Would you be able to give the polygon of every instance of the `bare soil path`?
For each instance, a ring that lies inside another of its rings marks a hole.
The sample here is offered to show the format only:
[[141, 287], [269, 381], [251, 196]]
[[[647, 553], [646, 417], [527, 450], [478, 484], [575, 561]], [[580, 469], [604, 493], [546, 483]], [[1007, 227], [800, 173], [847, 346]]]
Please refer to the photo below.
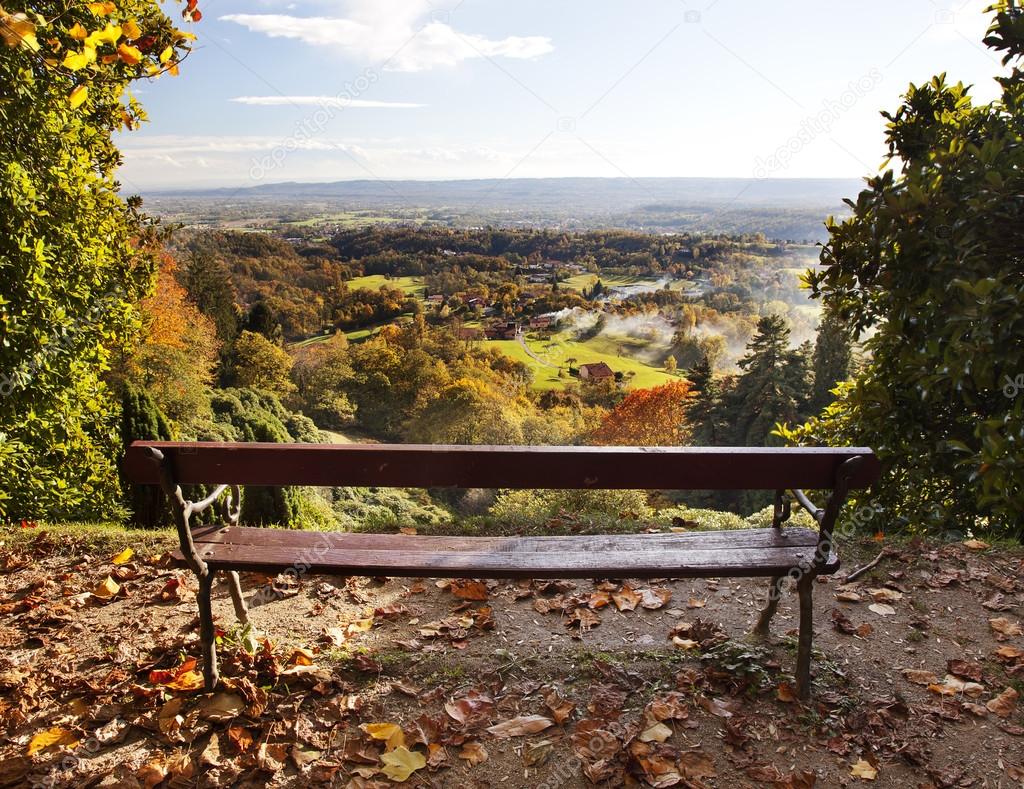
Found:
[[[128, 558], [109, 549], [92, 554], [42, 535], [0, 547], [0, 786], [312, 786], [561, 787], [608, 786], [759, 787], [1014, 787], [1024, 783], [1024, 639], [1020, 627], [1024, 588], [1024, 551], [963, 545], [904, 544], [853, 584], [824, 578], [816, 589], [816, 682], [814, 702], [802, 706], [791, 697], [796, 600], [784, 599], [768, 645], [747, 640], [767, 584], [748, 580], [631, 582], [627, 579], [519, 584], [398, 579], [243, 577], [247, 595], [265, 601], [253, 608], [254, 633], [235, 628], [226, 588], [219, 588], [214, 608], [221, 626], [224, 688], [203, 694], [191, 659], [199, 655], [193, 579], [145, 549]], [[846, 555], [848, 569], [875, 556], [880, 546], [867, 542]]]

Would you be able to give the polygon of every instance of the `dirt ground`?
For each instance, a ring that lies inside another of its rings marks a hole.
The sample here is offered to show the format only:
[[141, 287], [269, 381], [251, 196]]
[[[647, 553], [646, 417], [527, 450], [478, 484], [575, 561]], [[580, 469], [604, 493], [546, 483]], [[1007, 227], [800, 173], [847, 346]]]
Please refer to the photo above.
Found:
[[784, 597], [767, 645], [747, 638], [768, 588], [765, 580], [522, 582], [452, 582], [423, 579], [270, 578], [243, 575], [253, 630], [236, 626], [226, 585], [217, 585], [215, 602], [224, 682], [214, 695], [202, 692], [192, 659], [199, 658], [194, 578], [151, 553], [82, 555], [45, 535], [0, 546], [0, 786], [396, 786], [477, 787], [689, 786], [694, 787], [968, 787], [1024, 787], [1024, 641], [1020, 627], [1024, 587], [1024, 551], [978, 544], [892, 544], [877, 568], [844, 586], [845, 574], [887, 546], [869, 541], [845, 550], [843, 571], [815, 585], [814, 701], [800, 705], [792, 695], [796, 617], [795, 593]]

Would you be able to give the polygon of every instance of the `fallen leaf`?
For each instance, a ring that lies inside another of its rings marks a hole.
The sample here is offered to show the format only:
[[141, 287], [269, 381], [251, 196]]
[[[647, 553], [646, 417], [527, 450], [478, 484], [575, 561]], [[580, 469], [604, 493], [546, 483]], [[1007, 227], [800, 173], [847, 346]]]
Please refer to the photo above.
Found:
[[675, 635], [672, 640], [673, 643], [677, 648], [685, 650], [690, 650], [699, 648], [700, 644], [696, 641], [691, 639], [685, 639]]
[[123, 550], [123, 551], [111, 559], [112, 564], [117, 565], [122, 565], [131, 560], [134, 555], [134, 551], [130, 547]]
[[489, 727], [487, 731], [497, 738], [504, 738], [522, 736], [539, 732], [553, 725], [553, 721], [543, 716], [537, 715], [529, 715], [517, 717]]
[[78, 738], [71, 732], [58, 726], [39, 733], [33, 736], [28, 744], [27, 753], [28, 756], [33, 756], [37, 753], [47, 748], [56, 746], [74, 748], [79, 742]]
[[896, 602], [902, 599], [903, 595], [899, 592], [894, 590], [883, 588], [866, 589], [876, 603], [883, 603]]
[[868, 781], [874, 781], [877, 776], [877, 769], [864, 759], [861, 759], [852, 765], [850, 775]]
[[226, 722], [239, 716], [245, 709], [245, 701], [237, 694], [221, 692], [206, 699], [199, 705], [199, 716], [204, 719], [216, 722]]
[[985, 705], [987, 709], [1002, 718], [1006, 718], [1011, 715], [1019, 698], [1019, 693], [1013, 688], [1007, 688], [1000, 694], [991, 700]]
[[642, 597], [641, 604], [643, 608], [651, 610], [656, 610], [668, 603], [671, 598], [672, 594], [670, 590], [662, 588], [645, 588], [639, 591]]
[[970, 682], [966, 682], [948, 673], [941, 684], [932, 684], [928, 686], [928, 690], [941, 695], [950, 696], [954, 696], [961, 693], [967, 696], [974, 698], [979, 696], [984, 692], [984, 688], [981, 684]]
[[102, 600], [109, 600], [114, 598], [120, 591], [121, 587], [114, 579], [109, 576], [92, 591], [93, 596]]
[[951, 659], [947, 661], [947, 669], [948, 673], [955, 675], [974, 682], [980, 682], [983, 680], [984, 670], [980, 664], [968, 661], [957, 659]]
[[569, 717], [575, 709], [575, 704], [561, 696], [557, 689], [553, 688], [548, 688], [542, 692], [545, 704], [552, 713], [555, 723], [560, 724], [564, 723]]
[[643, 742], [664, 742], [672, 736], [672, 729], [666, 725], [659, 722], [648, 728], [639, 734], [639, 739]]
[[468, 761], [470, 765], [475, 766], [488, 761], [488, 753], [482, 744], [478, 741], [471, 741], [464, 744], [458, 754], [459, 758]]
[[624, 584], [618, 591], [612, 593], [612, 598], [616, 606], [619, 611], [634, 611], [636, 607], [644, 597], [634, 590], [628, 584]]
[[142, 766], [137, 770], [135, 776], [139, 783], [146, 789], [152, 789], [164, 781], [168, 773], [168, 769], [163, 760], [158, 757], [153, 759]]
[[690, 597], [687, 602], [687, 608], [692, 609], [703, 608], [706, 604], [706, 600]]
[[989, 620], [990, 627], [997, 635], [997, 639], [1023, 635], [1022, 634], [1021, 624], [1013, 622], [1005, 618], [995, 618]]
[[453, 595], [460, 599], [478, 601], [484, 601], [488, 599], [488, 593], [486, 585], [482, 582], [478, 581], [460, 579], [456, 579], [451, 582], [449, 588]]
[[869, 610], [881, 616], [890, 616], [895, 615], [896, 611], [893, 607], [883, 603], [876, 603], [869, 606]]
[[779, 701], [786, 703], [793, 703], [797, 702], [797, 697], [792, 686], [788, 683], [784, 682], [777, 687], [777, 697]]
[[841, 591], [834, 594], [837, 600], [845, 602], [860, 602], [862, 599], [861, 595], [852, 591]]
[[402, 729], [398, 724], [390, 723], [369, 723], [360, 725], [361, 729], [374, 739], [384, 741], [388, 751], [405, 745], [404, 733]]
[[963, 545], [971, 550], [975, 550], [979, 551], [988, 549], [990, 545], [982, 540], [974, 539], [969, 539], [963, 542]]
[[908, 681], [919, 685], [928, 686], [938, 682], [938, 678], [936, 674], [927, 670], [909, 669], [903, 671], [904, 676]]
[[393, 781], [400, 782], [407, 780], [412, 773], [426, 766], [426, 759], [421, 753], [409, 750], [402, 745], [380, 756], [385, 766], [380, 771]]

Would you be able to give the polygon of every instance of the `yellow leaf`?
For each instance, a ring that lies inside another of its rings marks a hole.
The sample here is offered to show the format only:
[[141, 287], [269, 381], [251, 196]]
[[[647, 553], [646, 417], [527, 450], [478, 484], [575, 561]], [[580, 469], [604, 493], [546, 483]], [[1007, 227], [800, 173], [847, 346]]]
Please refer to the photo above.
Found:
[[860, 759], [856, 763], [852, 765], [851, 776], [861, 778], [870, 781], [874, 781], [877, 776], [877, 769], [864, 759]]
[[[121, 586], [109, 576], [95, 588], [92, 593], [95, 597], [106, 600], [111, 599], [119, 593]], [[72, 96], [72, 107], [76, 106], [73, 91]], [[85, 86], [80, 86], [74, 90], [86, 90]]]
[[114, 565], [122, 565], [131, 560], [134, 555], [134, 551], [130, 547], [125, 549], [111, 560]]
[[172, 63], [167, 69], [168, 73], [175, 77], [179, 75], [179, 68], [177, 63]]
[[192, 33], [179, 30], [174, 30], [174, 36], [176, 40], [196, 40], [196, 35]]
[[170, 45], [161, 52], [159, 56], [159, 60], [161, 64], [166, 63], [170, 59], [173, 54], [173, 49]]
[[390, 751], [397, 748], [404, 747], [405, 743], [403, 731], [399, 725], [392, 723], [370, 723], [363, 724], [359, 727], [373, 739], [385, 741], [387, 750]]
[[135, 22], [131, 20], [122, 23], [122, 30], [125, 37], [129, 39], [138, 39], [141, 35], [141, 31]]
[[92, 2], [87, 4], [87, 6], [92, 13], [98, 16], [104, 16], [112, 13], [116, 10], [115, 3], [109, 1], [103, 2]]
[[30, 757], [47, 748], [54, 746], [65, 746], [71, 748], [75, 747], [79, 741], [70, 731], [57, 727], [39, 733], [32, 737], [28, 746], [27, 753]]
[[123, 43], [118, 46], [118, 53], [123, 61], [131, 65], [136, 65], [142, 61], [142, 54], [138, 48]]
[[426, 759], [421, 753], [410, 751], [403, 746], [395, 749], [381, 756], [381, 761], [386, 765], [381, 769], [382, 773], [395, 782], [402, 782], [408, 779], [412, 773], [426, 766]]
[[0, 34], [8, 46], [13, 47], [23, 45], [34, 51], [38, 51], [40, 47], [36, 37], [35, 26], [24, 13], [8, 14], [0, 8]]
[[88, 54], [84, 53], [68, 53], [65, 58], [62, 65], [66, 68], [72, 71], [76, 71], [86, 66], [89, 62]]
[[89, 34], [85, 40], [86, 45], [95, 46], [98, 44], [107, 43], [114, 45], [120, 38], [122, 34], [122, 27], [108, 22], [103, 30], [95, 31]]
[[67, 32], [70, 37], [77, 40], [85, 40], [88, 34], [85, 28], [81, 24], [76, 22]]

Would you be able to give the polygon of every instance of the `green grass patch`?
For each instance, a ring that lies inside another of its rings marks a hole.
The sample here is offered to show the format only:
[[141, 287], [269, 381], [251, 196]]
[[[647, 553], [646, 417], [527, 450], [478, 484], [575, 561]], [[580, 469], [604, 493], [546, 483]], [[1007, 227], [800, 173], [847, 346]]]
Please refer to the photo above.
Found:
[[412, 276], [387, 277], [379, 274], [356, 277], [347, 281], [349, 288], [377, 290], [384, 286], [400, 289], [407, 294], [420, 298], [425, 297], [425, 284], [422, 277]]
[[178, 542], [176, 531], [172, 527], [149, 530], [134, 529], [115, 522], [40, 523], [34, 528], [22, 528], [17, 524], [0, 526], [0, 543], [4, 547], [27, 548], [40, 539], [48, 545], [48, 551], [59, 555], [78, 556], [88, 553], [115, 555], [129, 547], [138, 555], [143, 557], [160, 553], [177, 548]]

